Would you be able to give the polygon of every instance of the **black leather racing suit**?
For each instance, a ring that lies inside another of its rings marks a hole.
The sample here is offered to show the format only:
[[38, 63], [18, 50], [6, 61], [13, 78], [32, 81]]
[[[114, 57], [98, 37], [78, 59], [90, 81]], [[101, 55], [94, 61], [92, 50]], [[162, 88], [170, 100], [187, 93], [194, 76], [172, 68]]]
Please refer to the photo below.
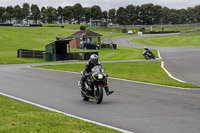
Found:
[[[87, 79], [87, 76], [86, 75], [90, 73], [92, 68], [97, 65], [101, 65], [102, 66], [99, 61], [95, 66], [90, 60], [89, 60], [85, 66], [84, 71], [83, 69], [83, 74], [81, 78], [81, 85], [83, 90], [84, 88], [84, 84]], [[108, 89], [106, 88], [108, 88], [107, 82], [107, 78], [104, 83], [104, 88]]]

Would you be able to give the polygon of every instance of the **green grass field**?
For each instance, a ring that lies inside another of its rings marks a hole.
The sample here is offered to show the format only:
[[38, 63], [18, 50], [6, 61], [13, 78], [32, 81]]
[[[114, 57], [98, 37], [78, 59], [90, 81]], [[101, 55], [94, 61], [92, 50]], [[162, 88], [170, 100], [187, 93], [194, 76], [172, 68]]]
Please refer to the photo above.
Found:
[[4, 64], [29, 63], [37, 63], [44, 62], [43, 59], [33, 59], [21, 58], [17, 58], [17, 49], [24, 49], [39, 50], [43, 50], [45, 49], [45, 45], [55, 40], [57, 34], [64, 34], [69, 35], [76, 31], [68, 29], [63, 28], [59, 28], [55, 27], [56, 28], [48, 27], [0, 27], [0, 64]]
[[192, 32], [194, 33], [189, 33], [173, 35], [163, 36], [154, 37], [142, 38], [132, 40], [130, 41], [138, 44], [152, 45], [157, 46], [200, 46], [200, 32]]
[[[20, 49], [43, 50], [45, 49], [45, 45], [53, 41], [55, 41], [56, 35], [62, 35], [66, 34], [66, 36], [70, 35], [75, 32], [74, 28], [79, 29], [80, 25], [65, 25], [64, 24], [65, 28], [55, 27], [4, 27], [0, 26], [0, 64], [10, 64], [33, 63], [39, 63], [44, 62], [43, 59], [33, 59], [21, 58], [17, 58], [17, 49]], [[146, 40], [147, 41], [143, 41], [143, 39], [136, 39], [132, 41], [138, 41], [135, 43], [143, 43], [149, 45], [174, 45], [172, 46], [179, 45], [199, 45], [199, 33], [189, 33], [191, 34], [187, 34], [161, 37], [160, 39], [156, 37], [149, 38], [145, 38]], [[95, 31], [105, 36], [101, 39], [105, 39], [109, 37], [111, 32], [112, 32], [112, 37], [117, 37], [128, 36], [128, 34], [126, 33], [121, 33], [122, 29], [122, 28], [113, 27], [113, 28], [108, 27], [106, 28], [93, 27], [91, 28], [87, 28], [90, 30]], [[115, 59], [109, 59], [112, 60], [121, 59], [125, 59], [129, 56], [123, 53], [127, 53], [123, 51], [119, 51], [120, 49], [117, 51], [109, 51], [109, 54], [107, 50], [101, 50], [105, 57], [112, 57]], [[183, 30], [197, 28], [199, 27], [176, 27], [178, 28], [174, 28], [174, 30]], [[167, 30], [172, 30], [172, 28], [164, 28]], [[124, 54], [119, 58], [118, 54]], [[138, 58], [138, 57], [133, 58], [132, 54], [131, 56], [131, 60], [132, 59]], [[130, 29], [138, 29], [139, 31], [139, 28], [127, 28]], [[136, 52], [135, 56], [139, 56], [137, 54], [138, 52]], [[44, 25], [47, 26], [54, 26], [52, 25]], [[143, 58], [144, 57], [139, 57], [139, 58]], [[104, 60], [108, 60], [106, 59], [101, 59]], [[136, 49], [133, 51], [137, 51]], [[157, 30], [159, 30], [158, 27]], [[108, 54], [108, 56], [105, 55]], [[173, 42], [175, 41], [176, 43]], [[141, 50], [138, 51], [140, 52]]]
[[[200, 88], [200, 86], [187, 83], [183, 83], [170, 78], [166, 73], [161, 67], [161, 62], [157, 61], [152, 61], [154, 62], [129, 62], [109, 63], [102, 63], [103, 66], [106, 72], [110, 77], [114, 77], [119, 78], [137, 81], [139, 81], [151, 83], [164, 85], [180, 87], [189, 88]], [[59, 70], [70, 71], [77, 72], [81, 72], [83, 69], [85, 64], [68, 64], [66, 65], [50, 65], [36, 66], [36, 68], [41, 68]]]
[[[142, 56], [143, 49], [135, 48], [130, 48], [119, 46], [118, 45], [116, 50], [115, 50], [108, 48], [103, 48], [99, 50], [87, 50], [89, 49], [85, 50], [85, 48], [83, 51], [86, 52], [92, 52], [94, 51], [99, 53], [99, 58], [101, 61], [116, 60], [123, 60], [140, 59], [144, 59], [143, 54]], [[71, 49], [72, 52], [82, 52], [82, 50], [82, 49]], [[157, 51], [152, 49], [152, 52], [156, 55], [154, 56], [158, 57], [158, 55]]]
[[[4, 27], [0, 26], [0, 64], [11, 64], [32, 63], [39, 63], [44, 62], [43, 59], [37, 59], [21, 58], [17, 58], [17, 49], [21, 49], [40, 50], [45, 50], [45, 45], [54, 41], [55, 41], [56, 35], [62, 35], [66, 34], [66, 36], [68, 36], [77, 31], [70, 28], [68, 27], [70, 26], [64, 26], [68, 28], [52, 27]], [[125, 36], [129, 34], [124, 34], [117, 32], [113, 29], [112, 37]], [[121, 53], [119, 49], [114, 52], [113, 50], [114, 55]], [[103, 30], [97, 32], [101, 33], [107, 33], [105, 32], [107, 31]], [[105, 39], [110, 36], [108, 34], [102, 39]], [[78, 28], [76, 24], [73, 28]], [[103, 52], [104, 55], [107, 52]], [[135, 48], [134, 52], [137, 51]], [[103, 50], [101, 51], [105, 51], [107, 50]], [[121, 52], [124, 53], [124, 51]], [[111, 52], [107, 53], [110, 54], [110, 53]]]
[[109, 133], [117, 133], [119, 132], [102, 126], [101, 126], [87, 122], [61, 114], [50, 111], [43, 109], [17, 101], [14, 100], [3, 96], [0, 96], [0, 133]]

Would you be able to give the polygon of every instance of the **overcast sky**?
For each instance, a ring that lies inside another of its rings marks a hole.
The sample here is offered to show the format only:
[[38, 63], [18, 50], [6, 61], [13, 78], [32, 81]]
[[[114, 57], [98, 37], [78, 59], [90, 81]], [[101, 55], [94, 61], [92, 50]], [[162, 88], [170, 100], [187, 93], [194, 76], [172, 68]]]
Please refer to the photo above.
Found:
[[56, 8], [59, 6], [63, 7], [66, 6], [72, 6], [77, 3], [82, 3], [80, 4], [84, 7], [91, 7], [94, 5], [98, 5], [100, 6], [102, 10], [108, 10], [113, 8], [117, 9], [120, 7], [125, 7], [130, 4], [137, 5], [141, 6], [143, 4], [152, 3], [155, 5], [161, 5], [162, 7], [167, 6], [165, 7], [179, 9], [184, 8], [193, 7], [197, 5], [200, 5], [200, 0], [0, 0], [0, 6], [6, 7], [12, 5], [12, 6], [19, 5], [22, 7], [23, 3], [36, 4], [41, 8], [43, 5], [44, 7], [51, 6], [55, 8]]

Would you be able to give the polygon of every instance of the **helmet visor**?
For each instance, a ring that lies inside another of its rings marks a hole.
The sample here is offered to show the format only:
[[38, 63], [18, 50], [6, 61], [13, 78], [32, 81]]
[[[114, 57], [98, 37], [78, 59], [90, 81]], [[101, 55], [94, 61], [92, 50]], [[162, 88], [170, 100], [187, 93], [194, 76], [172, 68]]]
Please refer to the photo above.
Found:
[[93, 64], [97, 64], [98, 63], [98, 59], [93, 59], [92, 62]]

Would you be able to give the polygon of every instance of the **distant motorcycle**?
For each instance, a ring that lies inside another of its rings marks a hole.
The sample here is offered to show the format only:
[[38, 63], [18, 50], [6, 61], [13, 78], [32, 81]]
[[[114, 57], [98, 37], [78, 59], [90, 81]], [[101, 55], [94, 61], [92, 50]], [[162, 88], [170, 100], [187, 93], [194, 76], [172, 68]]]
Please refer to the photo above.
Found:
[[88, 101], [90, 99], [91, 99], [95, 100], [97, 104], [100, 104], [102, 102], [103, 98], [103, 93], [104, 83], [107, 76], [103, 68], [101, 67], [103, 66], [98, 65], [93, 67], [90, 74], [86, 75], [87, 77], [87, 79], [85, 83], [85, 88], [86, 92], [85, 92], [81, 89], [81, 85], [79, 80], [78, 82], [78, 86], [81, 91], [81, 95], [83, 98], [83, 100]]
[[143, 54], [146, 60], [152, 59], [156, 59], [154, 54], [150, 51], [147, 51]]

